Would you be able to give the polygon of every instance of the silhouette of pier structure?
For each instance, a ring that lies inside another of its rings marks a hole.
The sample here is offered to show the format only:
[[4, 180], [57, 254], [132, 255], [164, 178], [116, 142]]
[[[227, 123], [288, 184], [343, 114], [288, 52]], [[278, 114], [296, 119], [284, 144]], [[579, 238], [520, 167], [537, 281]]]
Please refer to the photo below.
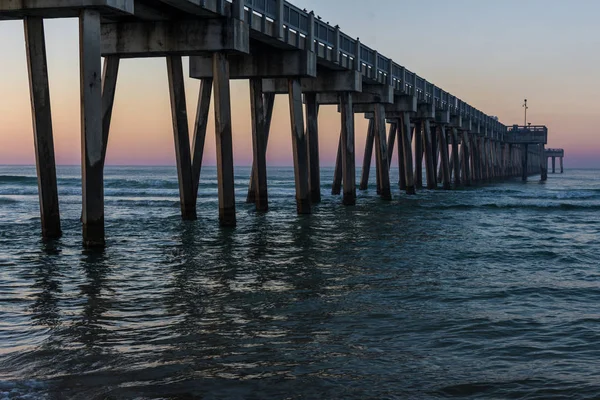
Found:
[[[314, 15], [283, 0], [0, 0], [0, 19], [22, 19], [24, 23], [43, 237], [56, 239], [61, 233], [43, 19], [79, 17], [81, 116], [82, 208], [83, 241], [86, 246], [105, 245], [103, 173], [120, 58], [166, 57], [182, 218], [196, 219], [196, 205], [210, 103], [214, 95], [219, 216], [221, 226], [236, 226], [230, 95], [231, 79], [249, 80], [252, 123], [253, 163], [247, 201], [256, 205], [257, 211], [268, 211], [266, 150], [276, 94], [288, 95], [298, 214], [311, 214], [311, 205], [321, 201], [321, 191], [317, 121], [320, 105], [337, 104], [342, 121], [332, 194], [341, 194], [344, 206], [356, 203], [355, 132], [354, 117], [358, 112], [370, 121], [359, 189], [367, 189], [371, 159], [374, 151], [377, 191], [384, 200], [392, 199], [389, 171], [394, 148], [399, 153], [400, 189], [414, 195], [421, 187], [449, 189], [539, 173], [546, 180], [547, 127], [508, 127], [370, 47]], [[182, 56], [190, 56], [190, 77], [202, 79], [196, 117], [191, 133], [187, 120]], [[190, 149], [190, 133], [194, 140]]]
[[552, 173], [555, 174], [556, 172], [556, 158], [559, 158], [560, 166], [560, 174], [564, 173], [564, 167], [563, 163], [564, 155], [564, 149], [558, 149], [550, 148], [546, 150], [545, 154], [546, 160], [552, 159]]

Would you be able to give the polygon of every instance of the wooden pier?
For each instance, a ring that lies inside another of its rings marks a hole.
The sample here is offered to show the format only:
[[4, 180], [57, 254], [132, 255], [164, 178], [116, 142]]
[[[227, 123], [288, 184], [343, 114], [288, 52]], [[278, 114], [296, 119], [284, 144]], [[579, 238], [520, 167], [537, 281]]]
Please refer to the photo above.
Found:
[[[289, 96], [291, 142], [294, 163], [297, 213], [311, 214], [311, 205], [320, 202], [318, 127], [319, 105], [336, 104], [342, 121], [332, 194], [342, 194], [342, 204], [349, 206], [356, 204], [355, 132], [354, 117], [358, 112], [370, 121], [359, 190], [367, 189], [372, 152], [375, 156], [377, 193], [385, 200], [393, 199], [389, 171], [394, 150], [398, 151], [399, 188], [411, 196], [424, 187], [449, 189], [481, 184], [497, 180], [540, 174], [543, 181], [547, 176], [547, 128], [542, 126], [507, 126], [348, 35], [306, 11], [283, 0], [0, 0], [0, 19], [24, 20], [43, 237], [52, 239], [61, 235], [43, 19], [78, 17], [80, 26], [80, 55], [82, 194], [83, 241], [86, 246], [105, 246], [103, 173], [120, 58], [166, 57], [182, 218], [195, 219], [210, 100], [214, 98], [218, 184], [219, 218], [222, 226], [236, 226], [230, 88], [231, 79], [249, 80], [252, 123], [253, 164], [247, 199], [260, 212], [268, 211], [268, 188], [266, 153], [274, 103], [277, 93]], [[182, 56], [190, 56], [190, 77], [202, 80], [193, 130], [187, 124]]]

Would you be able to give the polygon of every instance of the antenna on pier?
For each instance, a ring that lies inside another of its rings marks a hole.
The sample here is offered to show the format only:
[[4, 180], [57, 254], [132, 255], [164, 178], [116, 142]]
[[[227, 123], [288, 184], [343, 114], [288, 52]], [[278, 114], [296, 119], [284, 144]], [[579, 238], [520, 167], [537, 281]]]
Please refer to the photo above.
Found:
[[523, 104], [525, 116], [524, 121], [524, 126], [527, 126], [527, 112], [528, 108], [527, 103], [527, 99], [525, 99]]

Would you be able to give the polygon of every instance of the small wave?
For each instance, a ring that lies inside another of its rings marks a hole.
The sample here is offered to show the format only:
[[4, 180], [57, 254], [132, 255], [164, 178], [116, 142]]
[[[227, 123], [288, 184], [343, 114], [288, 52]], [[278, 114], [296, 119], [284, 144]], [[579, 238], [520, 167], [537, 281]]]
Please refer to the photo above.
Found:
[[16, 204], [20, 201], [10, 198], [1, 198], [0, 196], [0, 205]]
[[24, 184], [36, 184], [37, 186], [37, 177], [33, 176], [8, 175], [0, 175], [0, 184], [13, 184], [17, 183]]
[[420, 207], [427, 208], [456, 209], [518, 209], [541, 210], [590, 210], [588, 211], [600, 210], [600, 204], [583, 204], [561, 203], [533, 204], [525, 204], [511, 203], [507, 204], [495, 203], [484, 203], [482, 204], [449, 204], [445, 205], [429, 204], [421, 204]]

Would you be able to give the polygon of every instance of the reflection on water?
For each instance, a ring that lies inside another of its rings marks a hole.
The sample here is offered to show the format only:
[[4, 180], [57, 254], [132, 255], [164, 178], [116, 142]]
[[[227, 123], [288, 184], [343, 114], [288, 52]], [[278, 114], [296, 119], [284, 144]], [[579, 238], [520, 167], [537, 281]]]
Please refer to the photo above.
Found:
[[[144, 207], [124, 194], [107, 200], [107, 229], [110, 235], [107, 249], [101, 252], [81, 250], [78, 216], [80, 206], [76, 201], [63, 203], [65, 237], [49, 245], [39, 241], [35, 197], [9, 211], [31, 215], [16, 222], [0, 218], [3, 229], [0, 238], [0, 397], [65, 398], [307, 398], [558, 397], [576, 393], [580, 399], [597, 396], [599, 322], [596, 260], [600, 254], [595, 242], [600, 226], [594, 207], [600, 207], [600, 191], [584, 172], [577, 178], [550, 179], [546, 185], [520, 184], [493, 185], [476, 190], [424, 192], [415, 198], [396, 195], [394, 202], [381, 202], [373, 192], [362, 193], [357, 206], [343, 209], [336, 198], [326, 196], [310, 218], [295, 215], [292, 173], [286, 169], [269, 174], [278, 182], [271, 187], [271, 212], [257, 216], [250, 206], [240, 204], [237, 229], [218, 229], [215, 200], [210, 191], [202, 194], [198, 222], [182, 222], [177, 214], [175, 174], [153, 177], [144, 169], [117, 173], [109, 186], [116, 190], [121, 183], [138, 179], [140, 190], [160, 191], [168, 201], [153, 200]], [[322, 182], [331, 180], [325, 171]]]

